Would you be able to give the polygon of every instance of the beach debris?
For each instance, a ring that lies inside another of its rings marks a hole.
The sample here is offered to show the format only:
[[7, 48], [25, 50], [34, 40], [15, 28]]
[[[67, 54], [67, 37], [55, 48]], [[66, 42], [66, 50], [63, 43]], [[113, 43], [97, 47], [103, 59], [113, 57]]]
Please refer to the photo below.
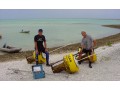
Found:
[[68, 79], [70, 76], [70, 74], [66, 74], [68, 75], [64, 76]]
[[23, 72], [26, 73], [33, 73], [31, 71], [21, 70], [17, 68], [9, 68], [7, 69], [13, 72], [9, 74], [17, 74], [21, 75]]
[[32, 57], [34, 56], [26, 56], [27, 63], [30, 64], [34, 63], [35, 61], [36, 60]]
[[102, 49], [105, 50], [107, 48], [103, 47]]
[[33, 73], [31, 71], [23, 70], [21, 70], [17, 68], [8, 68], [8, 70], [11, 70], [16, 73], [21, 72], [26, 72]]
[[110, 59], [110, 57], [102, 56], [101, 59], [103, 61], [109, 61]]
[[107, 44], [107, 46], [111, 47], [112, 46], [112, 42], [108, 41], [110, 42], [105, 43]]

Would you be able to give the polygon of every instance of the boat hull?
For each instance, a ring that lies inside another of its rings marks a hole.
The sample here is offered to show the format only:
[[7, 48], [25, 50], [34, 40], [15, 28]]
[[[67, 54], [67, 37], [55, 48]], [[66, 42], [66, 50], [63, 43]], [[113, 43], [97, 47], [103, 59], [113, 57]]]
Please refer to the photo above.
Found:
[[10, 53], [17, 53], [21, 51], [22, 49], [21, 48], [17, 48], [13, 47], [13, 48], [8, 49], [10, 48], [0, 48], [0, 51]]

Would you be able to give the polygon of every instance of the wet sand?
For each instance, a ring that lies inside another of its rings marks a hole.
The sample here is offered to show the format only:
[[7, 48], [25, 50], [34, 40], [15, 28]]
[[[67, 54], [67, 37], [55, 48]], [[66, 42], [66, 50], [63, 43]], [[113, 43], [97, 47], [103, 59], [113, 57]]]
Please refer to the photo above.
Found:
[[[20, 60], [21, 58], [21, 60], [25, 58], [27, 56], [28, 56], [32, 55], [33, 51], [25, 51], [23, 52], [10, 54], [0, 55], [0, 62], [10, 61], [15, 60]], [[97, 48], [101, 46], [105, 46], [109, 44], [109, 43], [113, 43], [112, 44], [120, 42], [120, 33], [119, 33], [115, 35], [113, 35], [99, 39], [95, 40], [97, 41], [97, 46], [94, 48]], [[77, 44], [72, 44], [57, 50], [49, 54], [58, 54], [70, 52], [77, 51], [80, 46], [80, 43], [75, 43]], [[120, 25], [111, 25], [113, 26], [109, 25], [102, 25], [108, 27], [112, 28], [110, 27], [115, 28], [119, 28], [120, 30]], [[60, 48], [58, 47], [53, 47], [55, 48], [50, 48], [48, 49], [49, 51], [50, 52], [55, 49]]]

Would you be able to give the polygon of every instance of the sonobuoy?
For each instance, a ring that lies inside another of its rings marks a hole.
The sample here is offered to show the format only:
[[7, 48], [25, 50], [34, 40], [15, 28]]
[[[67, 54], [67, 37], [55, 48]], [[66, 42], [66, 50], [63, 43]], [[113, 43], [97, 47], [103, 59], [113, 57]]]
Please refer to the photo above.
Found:
[[[64, 55], [63, 60], [61, 60], [57, 62], [56, 62], [51, 65], [53, 73], [60, 73], [61, 71], [65, 71], [71, 74], [74, 73], [78, 72], [79, 69], [74, 59], [74, 55], [72, 54], [70, 54], [65, 56]], [[56, 65], [55, 66], [55, 64], [56, 64]]]

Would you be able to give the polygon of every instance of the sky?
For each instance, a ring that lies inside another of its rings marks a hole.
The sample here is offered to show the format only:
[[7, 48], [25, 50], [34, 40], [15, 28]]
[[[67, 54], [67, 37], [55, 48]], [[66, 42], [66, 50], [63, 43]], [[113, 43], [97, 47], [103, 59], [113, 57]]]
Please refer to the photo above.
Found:
[[24, 19], [39, 18], [94, 18], [109, 19], [120, 19], [120, 9], [0, 9], [0, 19]]

